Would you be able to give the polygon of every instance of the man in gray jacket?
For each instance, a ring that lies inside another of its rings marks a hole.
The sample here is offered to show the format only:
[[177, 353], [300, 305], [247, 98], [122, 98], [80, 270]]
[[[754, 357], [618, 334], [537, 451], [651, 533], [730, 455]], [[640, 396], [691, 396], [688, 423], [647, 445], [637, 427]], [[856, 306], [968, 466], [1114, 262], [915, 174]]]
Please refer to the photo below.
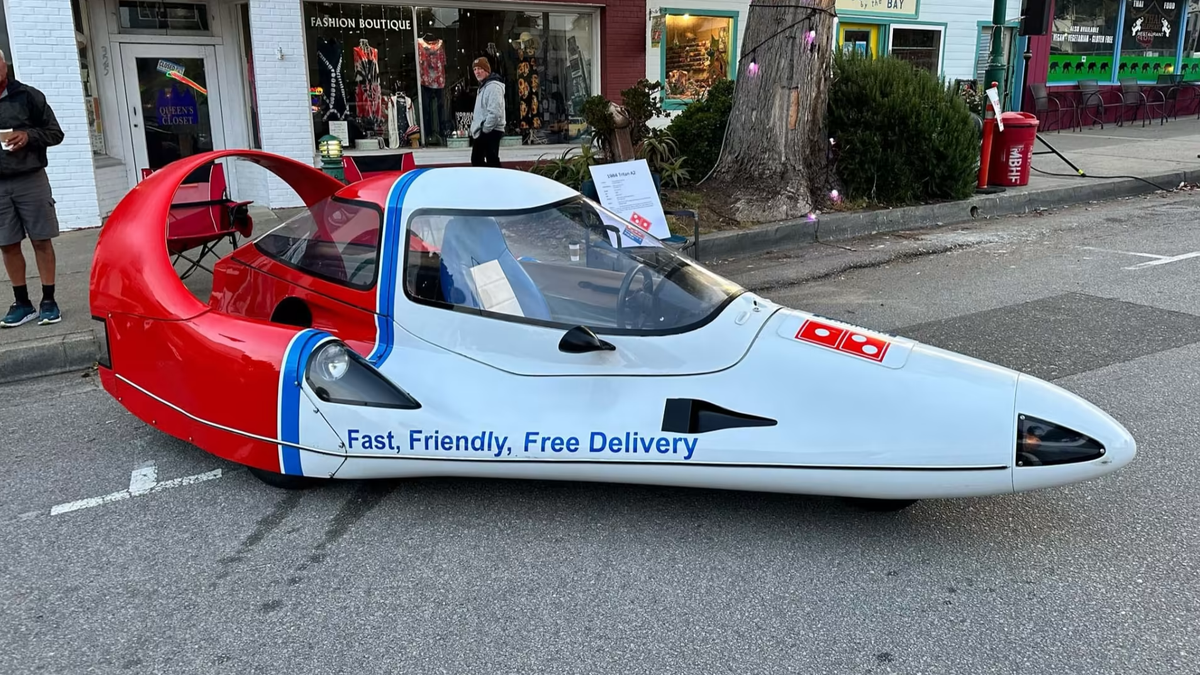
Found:
[[[59, 235], [59, 226], [49, 179], [45, 170], [48, 164], [47, 149], [64, 141], [64, 134], [43, 92], [8, 77], [8, 66], [5, 55], [0, 51], [0, 130], [7, 132], [0, 145], [0, 254], [14, 290], [15, 302], [0, 323], [0, 327], [11, 328], [35, 320], [44, 325], [58, 323], [62, 319], [54, 297], [56, 260], [52, 240]], [[26, 283], [26, 261], [21, 247], [25, 237], [30, 239], [42, 286], [40, 309], [34, 310]]]
[[473, 141], [472, 166], [480, 166], [501, 167], [499, 156], [499, 146], [504, 133], [506, 123], [505, 100], [505, 86], [501, 78], [492, 72], [488, 59], [481, 57], [473, 61], [473, 71], [481, 85], [477, 94], [470, 132]]

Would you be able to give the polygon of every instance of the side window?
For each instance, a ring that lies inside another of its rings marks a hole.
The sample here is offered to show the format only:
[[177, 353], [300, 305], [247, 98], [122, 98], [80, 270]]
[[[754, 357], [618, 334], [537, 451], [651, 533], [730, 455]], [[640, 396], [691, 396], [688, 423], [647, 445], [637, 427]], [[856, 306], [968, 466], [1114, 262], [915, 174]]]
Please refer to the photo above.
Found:
[[325, 280], [362, 290], [370, 289], [375, 283], [378, 258], [381, 215], [376, 207], [360, 203], [337, 199], [328, 199], [295, 216], [261, 237], [256, 243], [257, 248], [266, 255], [294, 268]]
[[404, 293], [414, 300], [479, 311], [490, 317], [552, 324], [563, 328], [582, 325], [601, 330], [631, 330], [649, 333], [669, 332], [696, 325], [715, 314], [739, 290], [669, 250], [645, 231], [587, 202], [580, 201], [513, 213], [417, 213], [408, 221], [405, 260]]

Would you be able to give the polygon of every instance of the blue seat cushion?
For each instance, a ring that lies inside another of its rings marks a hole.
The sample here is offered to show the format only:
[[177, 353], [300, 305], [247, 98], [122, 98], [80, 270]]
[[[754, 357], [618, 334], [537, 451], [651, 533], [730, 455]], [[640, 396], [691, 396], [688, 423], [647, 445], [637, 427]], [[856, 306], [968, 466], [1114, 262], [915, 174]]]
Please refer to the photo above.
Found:
[[447, 222], [441, 246], [440, 280], [444, 299], [451, 304], [482, 309], [481, 302], [475, 294], [471, 277], [471, 269], [481, 264], [497, 260], [526, 318], [551, 320], [549, 308], [539, 289], [510, 251], [499, 226], [493, 218], [476, 216], [453, 217]]

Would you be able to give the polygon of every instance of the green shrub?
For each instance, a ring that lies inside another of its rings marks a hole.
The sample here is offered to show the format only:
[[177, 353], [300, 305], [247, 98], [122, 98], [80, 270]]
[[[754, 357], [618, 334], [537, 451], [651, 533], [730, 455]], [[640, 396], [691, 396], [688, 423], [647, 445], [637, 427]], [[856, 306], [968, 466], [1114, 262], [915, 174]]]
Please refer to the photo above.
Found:
[[559, 182], [576, 190], [580, 190], [583, 182], [591, 179], [589, 167], [597, 163], [597, 159], [590, 145], [584, 144], [579, 149], [579, 154], [572, 157], [573, 147], [564, 151], [560, 156], [547, 160], [545, 155], [539, 158], [529, 170], [530, 172]]
[[720, 80], [713, 85], [702, 99], [695, 101], [671, 121], [667, 131], [686, 156], [683, 166], [692, 179], [699, 180], [707, 176], [718, 160], [727, 123], [733, 104], [734, 82], [730, 80]]
[[834, 59], [834, 80], [830, 88], [827, 120], [830, 135], [837, 143], [837, 174], [848, 200], [866, 199], [881, 205], [903, 205], [929, 201], [965, 199], [973, 194], [977, 178], [975, 167], [980, 153], [979, 141], [967, 103], [942, 80], [901, 60], [889, 57], [872, 59], [838, 52]]
[[612, 142], [612, 135], [615, 130], [615, 122], [610, 111], [610, 102], [604, 97], [600, 95], [594, 95], [585, 100], [580, 111], [585, 123], [591, 127], [593, 136], [597, 139], [602, 150], [607, 152]]
[[661, 82], [651, 82], [643, 78], [633, 86], [621, 92], [622, 100], [622, 105], [630, 119], [631, 142], [635, 147], [651, 136], [653, 131], [648, 123], [654, 119], [665, 116], [659, 97], [662, 87]]

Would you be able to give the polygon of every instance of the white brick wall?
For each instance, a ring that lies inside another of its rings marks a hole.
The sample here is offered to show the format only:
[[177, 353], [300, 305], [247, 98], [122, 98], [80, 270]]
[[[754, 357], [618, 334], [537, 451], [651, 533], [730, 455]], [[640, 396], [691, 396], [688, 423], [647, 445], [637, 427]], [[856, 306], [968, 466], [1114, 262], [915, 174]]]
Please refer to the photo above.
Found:
[[113, 163], [95, 169], [95, 177], [99, 211], [101, 218], [107, 218], [129, 190], [126, 167], [119, 163]]
[[48, 173], [56, 202], [60, 227], [65, 230], [100, 225], [97, 194], [70, 0], [6, 0], [11, 52], [9, 56], [16, 69], [18, 79], [44, 93], [65, 134], [64, 143], [50, 149]]
[[[259, 113], [262, 124], [262, 143], [264, 151], [286, 156], [307, 164], [317, 166], [310, 113], [309, 88], [305, 56], [302, 9], [300, 0], [250, 0], [250, 16]], [[294, 191], [272, 174], [269, 178], [269, 207], [276, 208], [303, 206]], [[282, 47], [284, 59], [279, 60], [279, 51]]]

